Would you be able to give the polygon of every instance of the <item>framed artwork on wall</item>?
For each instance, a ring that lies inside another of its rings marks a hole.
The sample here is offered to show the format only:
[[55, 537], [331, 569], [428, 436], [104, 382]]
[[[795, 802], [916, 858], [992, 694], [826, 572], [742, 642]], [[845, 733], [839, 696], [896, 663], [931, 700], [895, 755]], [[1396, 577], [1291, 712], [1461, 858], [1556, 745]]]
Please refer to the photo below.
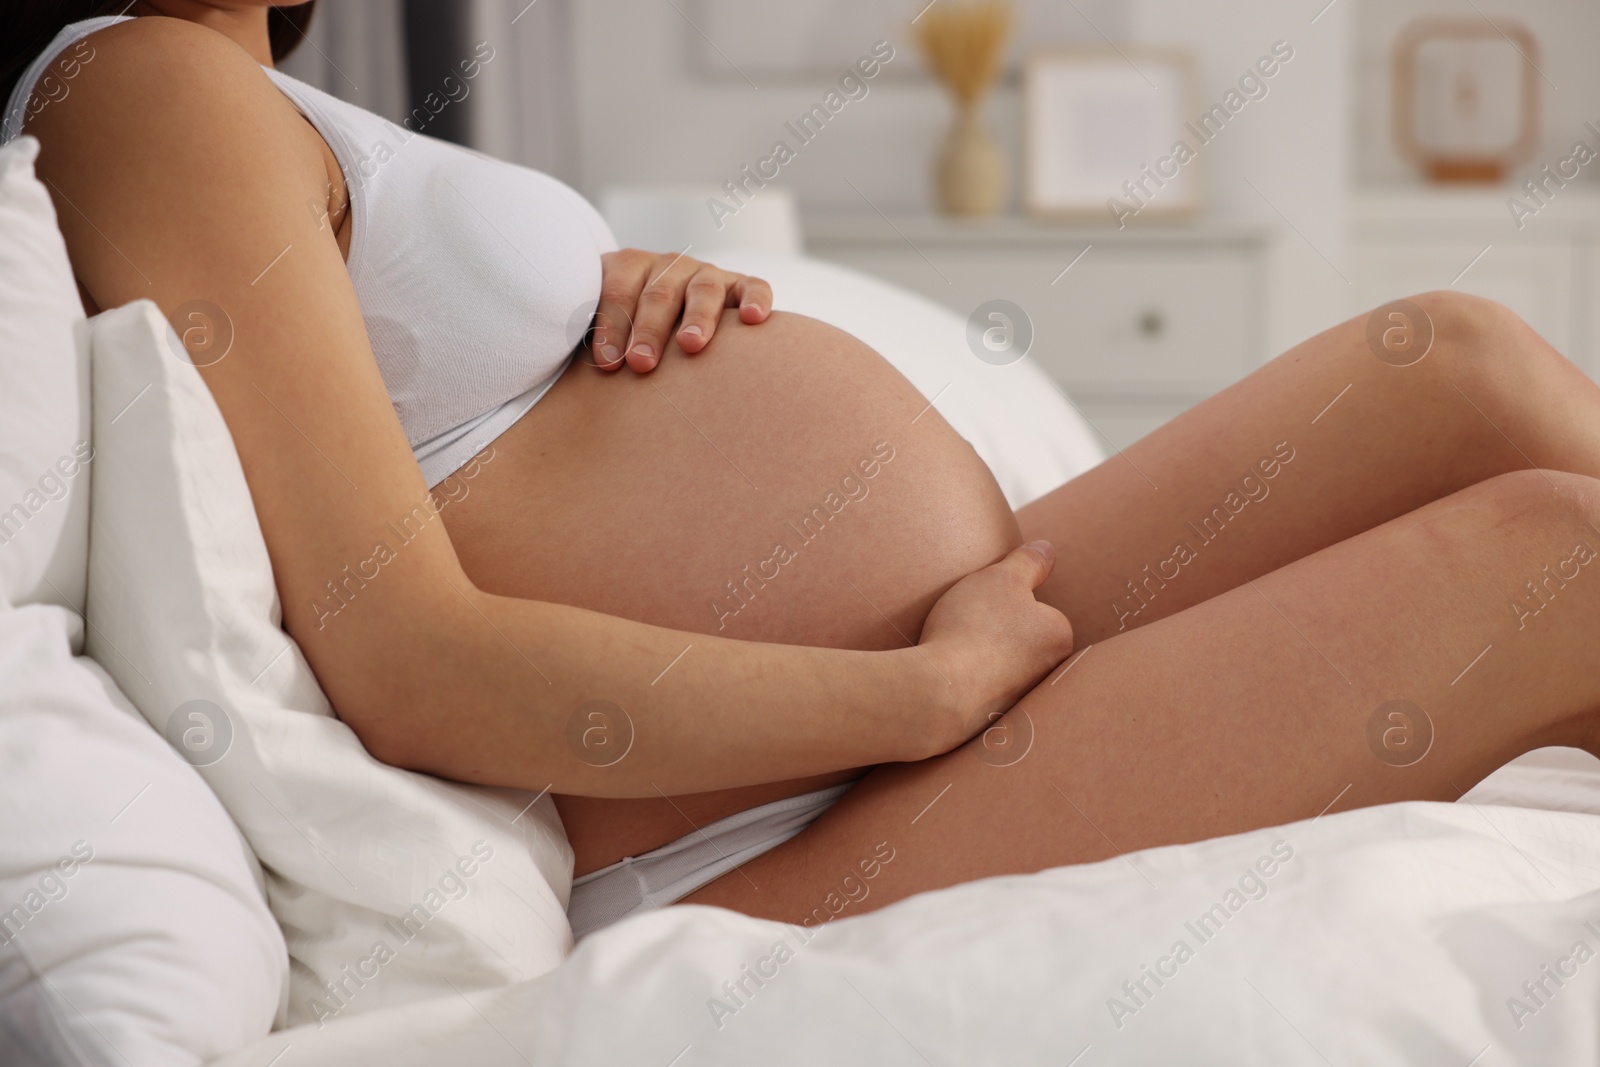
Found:
[[[1192, 58], [1184, 52], [1052, 50], [1033, 53], [1025, 64], [1023, 88], [1023, 197], [1026, 208], [1034, 216], [1107, 220], [1121, 228], [1137, 217], [1153, 216], [1168, 219], [1195, 215], [1203, 205], [1200, 152], [1211, 131], [1207, 115], [1192, 123], [1195, 75]], [[1212, 119], [1218, 133], [1228, 117], [1224, 108], [1222, 120]]]

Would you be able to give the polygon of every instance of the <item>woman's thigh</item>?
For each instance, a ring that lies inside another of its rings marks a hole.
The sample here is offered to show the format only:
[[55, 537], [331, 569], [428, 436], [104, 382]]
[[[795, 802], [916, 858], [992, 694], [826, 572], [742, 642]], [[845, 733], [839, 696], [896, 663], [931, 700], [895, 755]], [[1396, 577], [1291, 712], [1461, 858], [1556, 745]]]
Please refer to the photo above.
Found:
[[843, 909], [845, 875], [874, 870], [868, 896], [844, 912], [852, 915], [927, 890], [990, 876], [1027, 872], [1316, 816], [1325, 811], [1409, 799], [1453, 800], [1491, 770], [1531, 747], [1560, 742], [1600, 749], [1600, 677], [1593, 668], [1600, 618], [1600, 483], [1576, 475], [1529, 471], [1506, 475], [1422, 508], [1198, 605], [1083, 650], [1015, 707], [991, 736], [933, 760], [878, 768], [805, 832], [687, 898], [789, 922], [821, 921]]
[[[1174, 613], [1442, 497], [1504, 472], [1538, 466], [1600, 476], [1600, 389], [1506, 308], [1481, 298], [1450, 292], [1426, 294], [1364, 314], [1310, 339], [1018, 514], [1025, 537], [1052, 540], [1059, 563], [1039, 594], [1071, 618], [1080, 647]], [[1390, 336], [1416, 345], [1410, 353], [1384, 347], [1382, 330], [1399, 326], [1392, 314], [1405, 315], [1414, 332]]]

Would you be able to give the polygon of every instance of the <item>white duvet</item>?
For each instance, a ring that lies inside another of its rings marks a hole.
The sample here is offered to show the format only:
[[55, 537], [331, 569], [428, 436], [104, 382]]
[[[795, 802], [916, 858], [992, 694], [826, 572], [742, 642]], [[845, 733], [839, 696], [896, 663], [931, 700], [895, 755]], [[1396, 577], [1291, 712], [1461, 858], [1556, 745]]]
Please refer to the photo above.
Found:
[[688, 1067], [694, 1064], [1047, 1064], [1082, 1067], [1104, 1064], [1333, 1065], [1427, 1064], [1448, 1067], [1594, 1065], [1600, 1053], [1600, 762], [1570, 750], [1543, 750], [1501, 770], [1457, 804], [1410, 803], [1348, 812], [1272, 829], [1026, 876], [999, 878], [932, 893], [812, 932], [709, 908], [673, 907], [618, 924], [585, 940], [567, 963], [539, 980], [283, 1032], [221, 1062], [228, 1067], [300, 1067], [360, 1063], [405, 1067], [583, 1064]]

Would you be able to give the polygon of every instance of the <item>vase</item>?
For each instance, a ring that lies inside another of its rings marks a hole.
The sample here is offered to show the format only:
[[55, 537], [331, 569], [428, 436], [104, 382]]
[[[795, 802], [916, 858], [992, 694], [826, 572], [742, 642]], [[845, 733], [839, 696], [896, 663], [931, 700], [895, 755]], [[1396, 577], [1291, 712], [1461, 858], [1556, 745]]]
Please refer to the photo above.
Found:
[[1007, 182], [1006, 161], [998, 145], [981, 120], [976, 102], [961, 104], [937, 158], [935, 180], [939, 208], [945, 215], [978, 216], [993, 214], [1001, 208], [1005, 198]]

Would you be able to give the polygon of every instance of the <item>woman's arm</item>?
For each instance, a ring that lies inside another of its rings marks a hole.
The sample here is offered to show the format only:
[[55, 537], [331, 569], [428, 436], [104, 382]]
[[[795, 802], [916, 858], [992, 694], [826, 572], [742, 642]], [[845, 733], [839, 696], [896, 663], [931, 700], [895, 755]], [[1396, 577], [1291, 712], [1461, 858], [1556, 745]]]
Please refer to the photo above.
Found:
[[[238, 46], [208, 29], [171, 19], [142, 18], [101, 31], [69, 98], [41, 111], [29, 128], [43, 143], [38, 172], [50, 183], [79, 280], [101, 308], [149, 297], [166, 311], [202, 298], [221, 307], [233, 322], [233, 350], [202, 372], [233, 434], [272, 560], [287, 624], [340, 715], [379, 759], [459, 779], [605, 797], [697, 792], [935, 754], [972, 735], [1068, 653], [1071, 635], [1064, 618], [1031, 596], [1050, 564], [1026, 549], [960, 583], [934, 610], [918, 648], [873, 653], [758, 644], [694, 635], [694, 658], [665, 685], [650, 684], [691, 639], [688, 635], [569, 607], [483, 594], [466, 579], [441, 522], [423, 522], [336, 619], [314, 608], [408, 516], [428, 506], [429, 494], [386, 394], [336, 238], [305, 205], [328, 201], [329, 163], [321, 139]], [[635, 733], [628, 757], [609, 767], [592, 767], [567, 740], [575, 714], [591, 700], [626, 708]]]

